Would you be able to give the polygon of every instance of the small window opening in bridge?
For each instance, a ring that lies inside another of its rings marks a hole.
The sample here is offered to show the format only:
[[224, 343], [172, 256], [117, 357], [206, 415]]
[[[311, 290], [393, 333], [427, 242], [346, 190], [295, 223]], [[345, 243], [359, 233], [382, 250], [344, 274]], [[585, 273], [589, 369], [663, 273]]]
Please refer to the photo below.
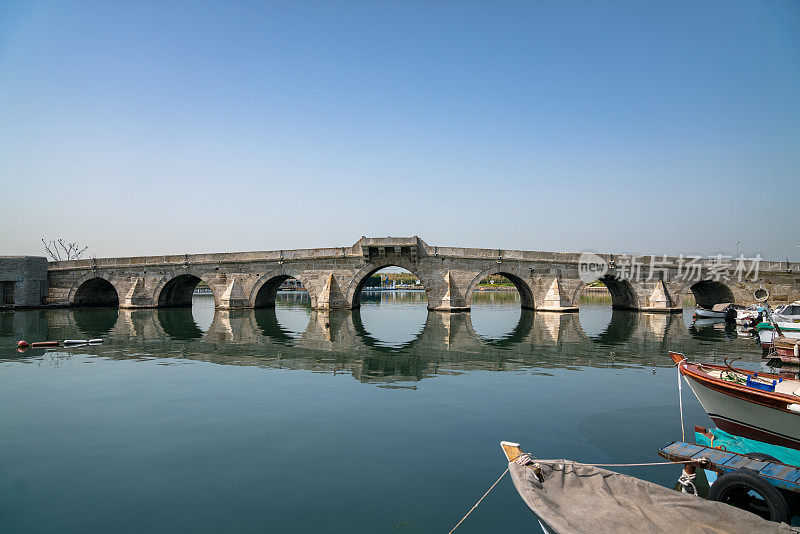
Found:
[[72, 302], [74, 306], [119, 306], [119, 298], [116, 290], [112, 284], [103, 278], [93, 278], [86, 281], [77, 289]]
[[308, 292], [300, 280], [289, 275], [279, 275], [265, 281], [258, 291], [255, 298], [256, 319], [264, 334], [273, 338], [284, 340], [300, 337], [307, 329], [311, 314], [311, 304]]
[[378, 346], [397, 348], [410, 343], [420, 335], [427, 319], [427, 295], [419, 279], [411, 272], [401, 267], [390, 266], [381, 269], [368, 276], [356, 296], [360, 306], [355, 318], [371, 341]]
[[518, 326], [522, 315], [522, 298], [519, 287], [522, 282], [512, 280], [512, 275], [506, 275], [498, 273], [487, 276], [479, 282], [472, 293], [471, 314], [472, 325], [477, 335], [485, 339], [492, 340], [507, 339]]

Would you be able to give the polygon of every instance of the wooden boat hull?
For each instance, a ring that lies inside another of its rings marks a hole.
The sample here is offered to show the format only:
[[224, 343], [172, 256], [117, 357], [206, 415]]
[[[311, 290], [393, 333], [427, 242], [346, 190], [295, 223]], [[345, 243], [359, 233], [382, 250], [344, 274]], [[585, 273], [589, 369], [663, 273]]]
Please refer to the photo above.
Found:
[[[707, 371], [727, 371], [725, 366], [698, 364], [686, 362], [682, 355], [670, 352], [670, 356], [679, 366], [680, 372], [685, 378], [708, 415], [719, 428], [731, 434], [800, 450], [800, 403], [797, 393], [788, 394], [764, 391], [746, 385], [714, 378]], [[753, 377], [757, 375], [768, 380], [783, 380], [783, 377], [740, 369], [735, 372]], [[794, 383], [788, 381], [783, 384]]]
[[782, 362], [789, 363], [800, 363], [800, 340], [798, 340], [782, 337], [774, 340], [771, 344], [767, 344], [766, 347], [762, 344], [762, 348], [765, 348], [769, 351], [768, 357], [778, 357]]
[[714, 389], [690, 377], [689, 384], [703, 407], [714, 422], [719, 428], [729, 433], [751, 439], [762, 441], [796, 449], [800, 449], [800, 414], [779, 411], [773, 408], [761, 405]]
[[800, 357], [795, 356], [790, 353], [784, 353], [778, 352], [776, 357], [784, 364], [791, 364], [795, 365], [800, 364]]

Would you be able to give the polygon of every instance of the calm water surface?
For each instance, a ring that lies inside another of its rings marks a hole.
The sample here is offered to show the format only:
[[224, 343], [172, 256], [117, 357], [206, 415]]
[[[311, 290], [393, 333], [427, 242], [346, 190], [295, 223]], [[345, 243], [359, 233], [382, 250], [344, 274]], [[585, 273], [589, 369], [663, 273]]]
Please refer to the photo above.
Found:
[[[447, 532], [506, 467], [498, 442], [511, 439], [539, 457], [569, 458], [598, 463], [659, 461], [656, 448], [680, 437], [675, 371], [665, 354], [670, 348], [707, 362], [731, 355], [744, 359], [744, 366], [759, 366], [758, 346], [721, 325], [691, 326], [691, 315], [653, 315], [614, 311], [605, 304], [584, 304], [578, 315], [522, 311], [515, 293], [481, 293], [469, 314], [428, 313], [422, 292], [365, 293], [358, 312], [313, 312], [304, 293], [280, 293], [276, 310], [214, 312], [212, 296], [196, 296], [192, 309], [146, 310], [87, 309], [1, 312], [0, 325], [0, 532], [297, 532]], [[459, 532], [536, 531], [535, 522], [507, 477], [458, 530]], [[104, 345], [16, 352], [16, 340], [34, 341], [103, 337]], [[620, 470], [671, 487], [680, 470], [669, 466]], [[687, 426], [712, 424], [690, 391], [684, 393]]]

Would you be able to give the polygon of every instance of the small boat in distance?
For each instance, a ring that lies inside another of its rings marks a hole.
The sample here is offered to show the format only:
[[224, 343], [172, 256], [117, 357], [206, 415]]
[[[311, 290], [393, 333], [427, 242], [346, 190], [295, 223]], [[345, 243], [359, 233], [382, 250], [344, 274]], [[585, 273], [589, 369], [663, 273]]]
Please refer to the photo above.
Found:
[[780, 328], [784, 328], [784, 322], [788, 326], [793, 323], [800, 327], [800, 301], [797, 301], [783, 306], [772, 312], [773, 321], [778, 323]]
[[509, 471], [515, 487], [525, 503], [536, 515], [545, 534], [588, 532], [595, 534], [615, 534], [621, 532], [693, 532], [708, 533], [797, 532], [787, 524], [768, 521], [754, 514], [718, 501], [711, 501], [630, 476], [587, 464], [566, 460], [540, 460], [522, 452], [518, 443], [503, 441], [501, 447], [509, 463]]
[[800, 323], [793, 323], [777, 322], [780, 333], [775, 329], [774, 325], [768, 322], [762, 322], [757, 325], [758, 338], [763, 348], [769, 348], [768, 346], [776, 339], [782, 336], [794, 339], [800, 339]]
[[800, 450], [800, 380], [789, 379], [782, 376], [732, 367], [728, 364], [724, 365], [705, 364], [687, 361], [683, 354], [668, 352], [670, 356], [709, 416], [719, 428], [731, 434]]
[[758, 323], [762, 322], [763, 317], [765, 312], [756, 308], [750, 308], [748, 309], [738, 309], [736, 316], [736, 324], [742, 327], [755, 328]]
[[697, 319], [708, 318], [717, 318], [724, 319], [729, 322], [733, 322], [735, 321], [740, 310], [744, 312], [745, 310], [750, 311], [747, 307], [731, 303], [718, 303], [709, 308], [698, 305], [697, 304], [692, 315]]
[[729, 307], [731, 306], [731, 303], [722, 303], [713, 305], [711, 308], [706, 308], [697, 304], [694, 310], [694, 316], [698, 318], [725, 318]]

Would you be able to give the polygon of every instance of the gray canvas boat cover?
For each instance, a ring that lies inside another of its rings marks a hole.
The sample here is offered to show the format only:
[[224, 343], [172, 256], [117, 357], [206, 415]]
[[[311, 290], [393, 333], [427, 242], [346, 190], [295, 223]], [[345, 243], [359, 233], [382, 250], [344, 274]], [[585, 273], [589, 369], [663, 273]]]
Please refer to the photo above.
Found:
[[552, 532], [567, 533], [616, 534], [622, 532], [649, 533], [653, 532], [742, 533], [764, 532], [775, 533], [798, 533], [800, 530], [783, 523], [770, 522], [751, 513], [720, 502], [710, 501], [629, 476], [589, 465], [563, 460], [536, 460], [544, 482], [540, 482], [533, 469], [516, 461], [510, 463], [509, 468], [515, 487], [527, 505]]

